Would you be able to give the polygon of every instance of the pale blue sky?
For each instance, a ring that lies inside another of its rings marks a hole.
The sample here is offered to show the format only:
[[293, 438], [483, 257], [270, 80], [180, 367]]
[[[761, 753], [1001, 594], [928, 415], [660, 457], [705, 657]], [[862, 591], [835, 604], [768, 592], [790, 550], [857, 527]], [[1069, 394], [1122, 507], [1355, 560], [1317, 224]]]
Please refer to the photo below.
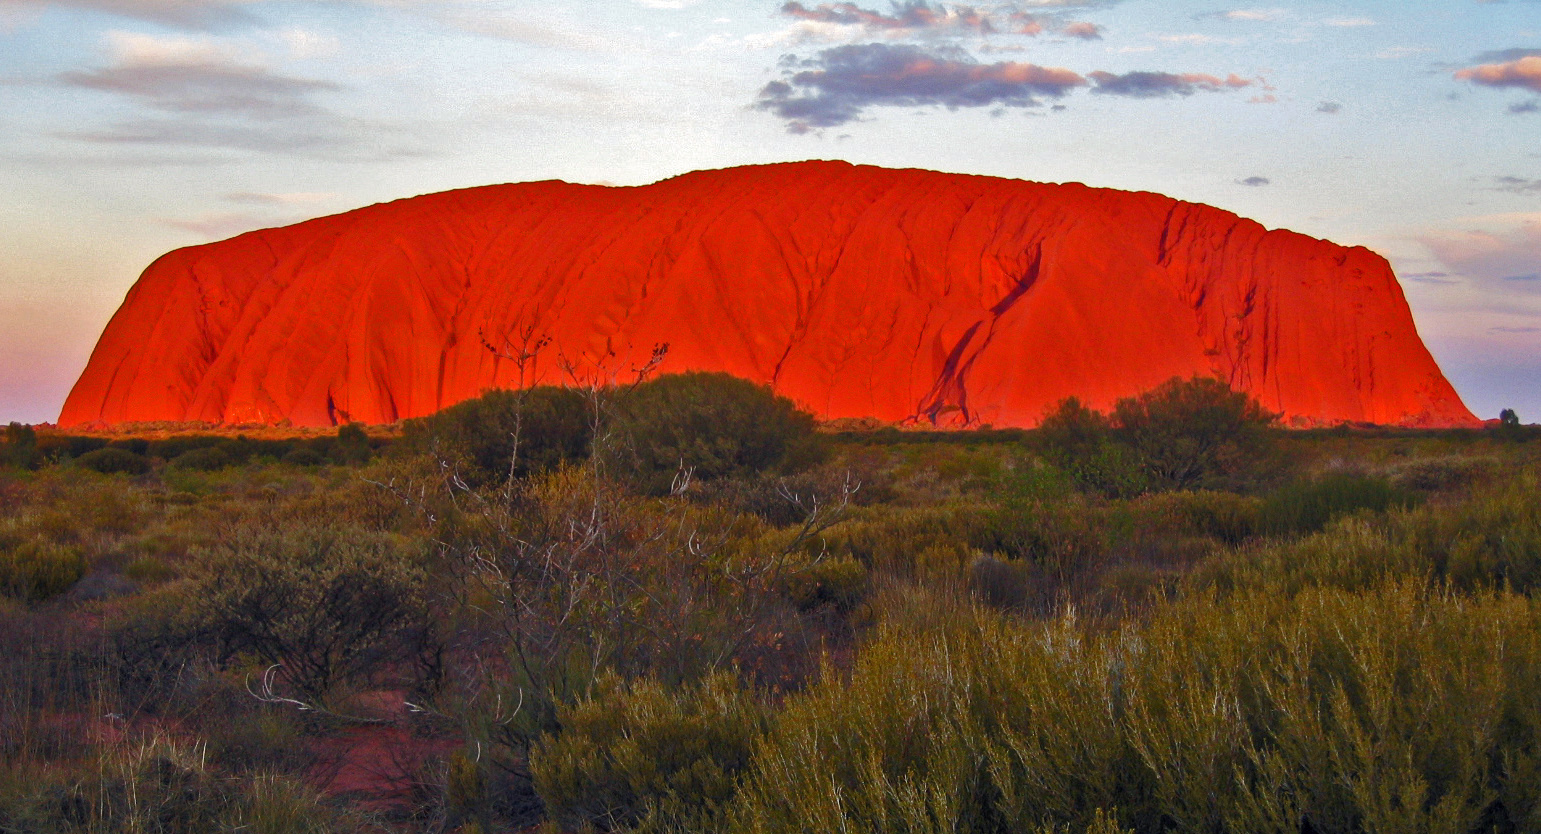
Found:
[[234, 0], [0, 0], [0, 311], [0, 420], [52, 421], [102, 327], [142, 268], [165, 250], [384, 200], [463, 186], [542, 179], [638, 184], [705, 167], [816, 158], [1157, 191], [1346, 244], [1367, 245], [1393, 260], [1426, 341], [1470, 406], [1485, 418], [1512, 406], [1528, 421], [1541, 421], [1541, 4], [1532, 0], [1276, 3], [1175, 0], [1026, 0], [969, 4], [755, 0], [594, 0], [570, 5], [501, 0], [278, 2]]

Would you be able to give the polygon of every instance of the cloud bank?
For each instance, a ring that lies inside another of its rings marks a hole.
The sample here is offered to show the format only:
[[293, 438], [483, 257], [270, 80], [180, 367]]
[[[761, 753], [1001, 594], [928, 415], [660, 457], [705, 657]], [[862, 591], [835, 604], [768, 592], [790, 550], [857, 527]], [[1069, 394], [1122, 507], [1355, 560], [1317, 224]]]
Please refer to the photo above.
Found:
[[1087, 86], [1096, 94], [1141, 98], [1165, 98], [1249, 87], [1254, 82], [1232, 75], [1223, 79], [1213, 75], [1154, 72], [1113, 73], [1097, 71], [1084, 75], [1072, 70], [1019, 62], [981, 63], [959, 47], [927, 48], [909, 44], [868, 43], [829, 48], [810, 58], [783, 58], [784, 78], [764, 85], [754, 106], [783, 118], [792, 133], [806, 133], [859, 120], [868, 108], [882, 106], [938, 106], [950, 109], [991, 106], [1021, 108], [1034, 107]]

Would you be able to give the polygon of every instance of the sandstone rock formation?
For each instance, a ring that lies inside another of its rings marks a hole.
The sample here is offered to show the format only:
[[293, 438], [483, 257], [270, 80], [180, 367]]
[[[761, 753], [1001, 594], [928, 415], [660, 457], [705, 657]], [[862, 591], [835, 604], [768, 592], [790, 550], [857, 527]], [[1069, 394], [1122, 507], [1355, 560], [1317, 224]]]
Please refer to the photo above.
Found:
[[416, 197], [172, 252], [150, 265], [109, 324], [59, 417], [62, 425], [160, 420], [324, 425], [353, 420], [379, 424], [424, 415], [491, 388], [582, 378], [627, 378], [660, 343], [669, 345], [661, 371], [721, 370], [770, 385], [823, 417], [863, 417], [953, 425], [1031, 426], [1061, 398], [1075, 395], [1099, 408], [1177, 375], [1217, 374], [1301, 425], [1354, 421], [1430, 427], [1475, 422], [1422, 343], [1393, 272], [1377, 254], [1264, 227], [1221, 210], [1149, 194], [820, 161], [697, 172], [639, 188], [544, 182], [482, 187]]

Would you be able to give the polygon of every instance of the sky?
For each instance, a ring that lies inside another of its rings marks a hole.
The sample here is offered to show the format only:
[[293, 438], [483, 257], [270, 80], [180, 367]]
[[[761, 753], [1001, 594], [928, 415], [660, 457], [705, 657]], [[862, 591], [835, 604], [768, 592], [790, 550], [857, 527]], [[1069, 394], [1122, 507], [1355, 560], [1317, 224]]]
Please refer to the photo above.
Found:
[[1482, 418], [1513, 407], [1525, 422], [1541, 422], [1541, 3], [1536, 0], [1379, 0], [1254, 4], [1214, 0], [1024, 0], [974, 3], [705, 0], [0, 0], [0, 421], [52, 422], [104, 326], [142, 270], [164, 251], [392, 199], [465, 186], [550, 179], [633, 186], [704, 168], [816, 158], [1148, 191], [1217, 206], [1265, 224], [1378, 251], [1394, 265], [1424, 340], [1469, 406]]

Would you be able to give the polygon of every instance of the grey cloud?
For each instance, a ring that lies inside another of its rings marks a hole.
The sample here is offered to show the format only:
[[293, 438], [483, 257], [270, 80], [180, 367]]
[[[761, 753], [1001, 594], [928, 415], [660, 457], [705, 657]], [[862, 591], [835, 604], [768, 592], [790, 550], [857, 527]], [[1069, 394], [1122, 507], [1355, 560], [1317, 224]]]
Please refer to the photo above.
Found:
[[1518, 115], [1525, 114], [1529, 114], [1541, 112], [1541, 100], [1532, 99], [1527, 101], [1511, 104], [1508, 108], [1508, 112]]
[[1237, 180], [1236, 183], [1244, 186], [1255, 187], [1265, 186], [1270, 184], [1271, 180], [1265, 177], [1259, 176], [1251, 176], [1244, 179]]
[[320, 114], [323, 110], [308, 100], [313, 93], [340, 89], [338, 85], [328, 82], [284, 76], [259, 67], [211, 61], [193, 63], [154, 63], [119, 65], [83, 72], [68, 72], [59, 76], [60, 81], [71, 86], [123, 94], [139, 99], [156, 109], [182, 113], [240, 113], [266, 117]]
[[1512, 62], [1527, 57], [1541, 57], [1541, 49], [1516, 48], [1484, 52], [1476, 55], [1470, 63], [1479, 64]]
[[874, 43], [827, 48], [811, 59], [784, 58], [785, 78], [765, 85], [755, 106], [785, 119], [794, 134], [844, 124], [858, 119], [866, 108], [874, 106], [943, 106], [948, 108], [992, 106], [1029, 107], [1040, 104], [1043, 98], [1060, 98], [1087, 81], [1072, 70], [1012, 62], [982, 64], [958, 48], [928, 50], [917, 46]]
[[1518, 194], [1532, 194], [1541, 193], [1541, 180], [1530, 179], [1521, 177], [1505, 175], [1494, 177], [1494, 190]]
[[1533, 326], [1495, 326], [1488, 329], [1492, 332], [1511, 334], [1522, 334], [1541, 333], [1541, 327]]
[[1427, 272], [1406, 274], [1399, 277], [1408, 280], [1421, 283], [1439, 285], [1452, 285], [1462, 283], [1447, 272], [1433, 271]]
[[1319, 104], [1315, 111], [1327, 114], [1337, 114], [1342, 110], [1342, 106], [1339, 102], [1325, 101]]
[[1087, 75], [1095, 85], [1092, 93], [1139, 98], [1158, 98], [1176, 96], [1189, 96], [1200, 91], [1212, 92], [1251, 86], [1252, 82], [1232, 74], [1224, 79], [1205, 74], [1180, 74], [1138, 71], [1121, 74], [1096, 71]]

